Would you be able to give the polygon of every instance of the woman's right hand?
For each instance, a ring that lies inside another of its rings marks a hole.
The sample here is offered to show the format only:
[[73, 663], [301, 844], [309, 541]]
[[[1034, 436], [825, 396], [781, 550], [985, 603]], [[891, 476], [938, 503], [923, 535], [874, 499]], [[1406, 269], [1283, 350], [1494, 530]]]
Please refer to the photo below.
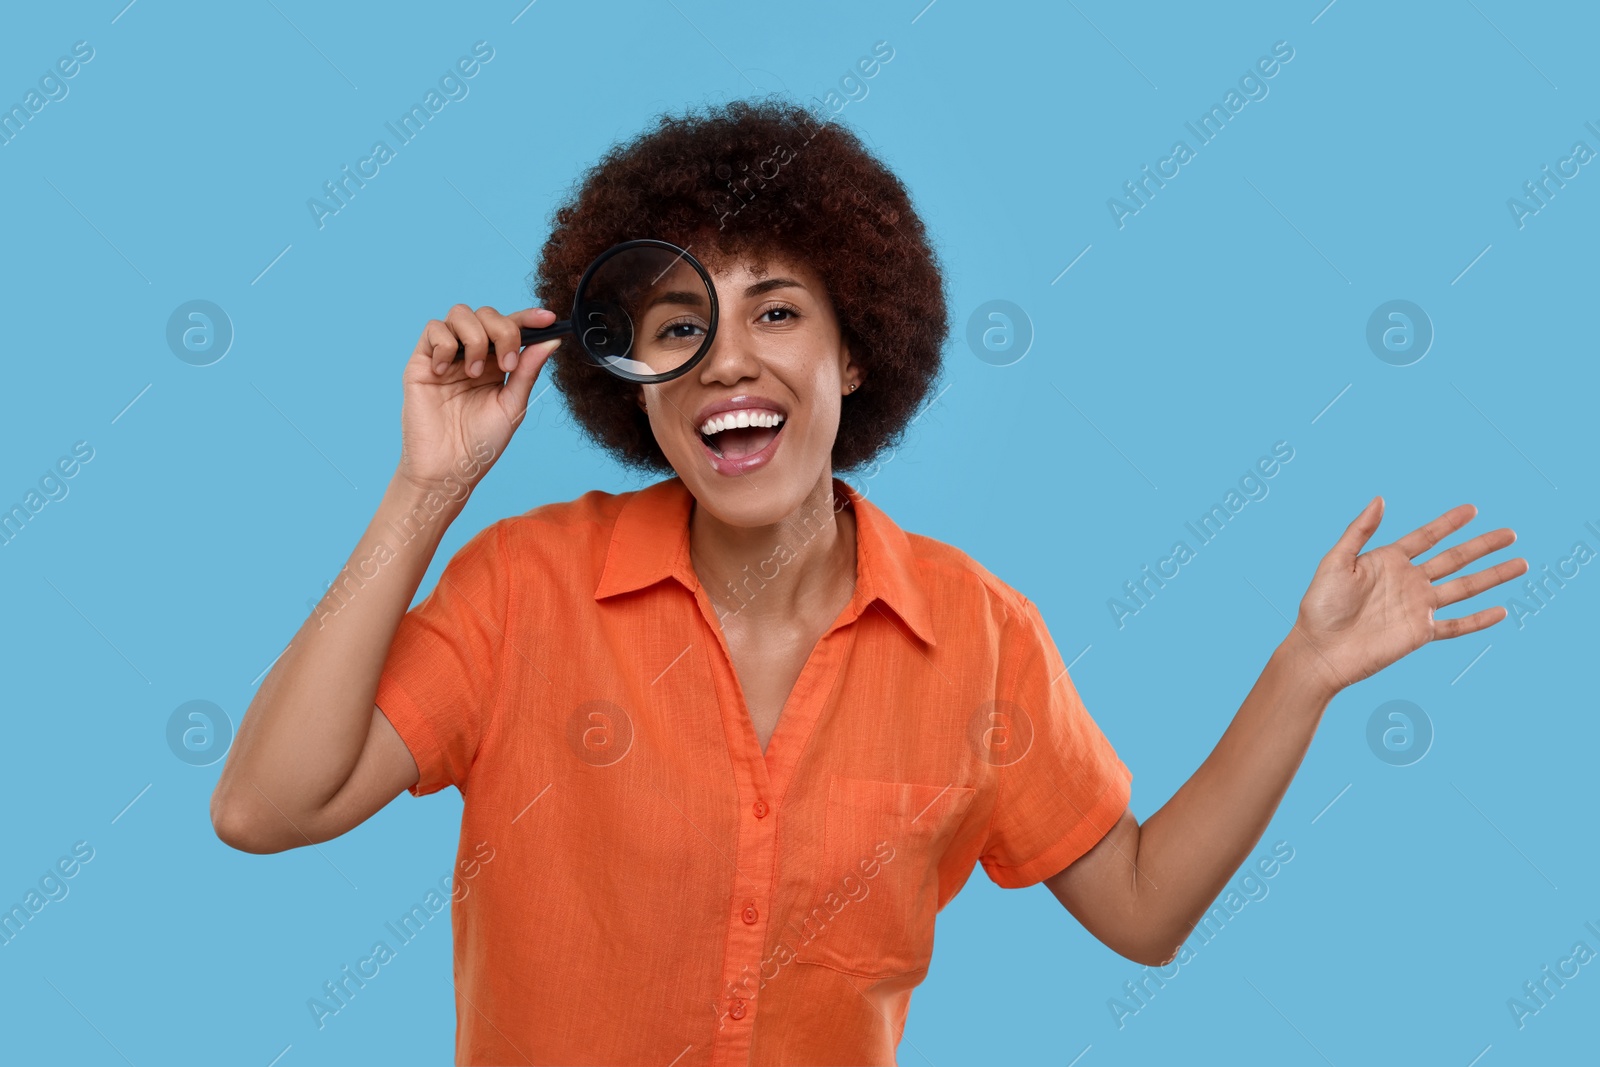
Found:
[[[440, 320], [429, 320], [403, 373], [402, 452], [396, 475], [421, 491], [472, 489], [502, 453], [525, 414], [533, 385], [559, 338], [520, 349], [520, 328], [550, 326], [558, 317], [548, 309], [528, 308], [506, 316], [489, 306], [474, 309], [458, 303]], [[465, 344], [465, 359], [454, 361], [457, 348]], [[487, 356], [490, 342], [494, 344], [494, 358]]]

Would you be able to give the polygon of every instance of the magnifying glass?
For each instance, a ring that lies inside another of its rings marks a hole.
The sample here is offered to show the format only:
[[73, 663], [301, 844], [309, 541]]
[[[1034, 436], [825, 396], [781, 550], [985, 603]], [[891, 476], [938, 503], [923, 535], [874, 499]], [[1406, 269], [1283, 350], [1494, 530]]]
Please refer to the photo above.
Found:
[[[660, 239], [638, 239], [620, 243], [603, 252], [586, 270], [578, 284], [570, 318], [543, 328], [521, 327], [522, 347], [573, 334], [588, 359], [623, 380], [639, 383], [655, 383], [673, 379], [691, 370], [710, 349], [717, 325], [718, 307], [713, 282], [703, 265], [682, 248]], [[465, 359], [465, 345], [459, 346], [455, 361]], [[489, 345], [488, 360], [495, 359], [493, 343]]]

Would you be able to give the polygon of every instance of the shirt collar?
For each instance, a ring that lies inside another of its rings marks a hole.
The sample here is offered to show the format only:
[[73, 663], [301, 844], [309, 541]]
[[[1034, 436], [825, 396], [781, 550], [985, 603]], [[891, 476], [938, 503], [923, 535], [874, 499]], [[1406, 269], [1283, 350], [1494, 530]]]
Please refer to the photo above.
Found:
[[[666, 578], [674, 578], [692, 592], [700, 586], [689, 557], [688, 526], [694, 498], [680, 478], [672, 477], [630, 494], [618, 513], [595, 595], [596, 600], [648, 587]], [[929, 604], [917, 577], [914, 553], [907, 535], [880, 509], [844, 481], [833, 478], [834, 491], [848, 500], [857, 520], [857, 585], [850, 607], [850, 618], [858, 617], [875, 600], [881, 600], [928, 645], [935, 645]]]

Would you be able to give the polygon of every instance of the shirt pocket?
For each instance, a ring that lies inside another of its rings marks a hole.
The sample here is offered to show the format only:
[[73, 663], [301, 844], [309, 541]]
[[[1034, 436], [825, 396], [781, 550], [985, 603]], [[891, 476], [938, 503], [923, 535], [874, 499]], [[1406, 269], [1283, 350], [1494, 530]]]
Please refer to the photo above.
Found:
[[970, 787], [858, 779], [835, 775], [830, 779], [820, 865], [815, 884], [813, 906], [790, 930], [802, 940], [794, 958], [862, 977], [885, 978], [924, 970], [931, 960], [935, 920], [938, 909], [939, 864], [976, 792]]

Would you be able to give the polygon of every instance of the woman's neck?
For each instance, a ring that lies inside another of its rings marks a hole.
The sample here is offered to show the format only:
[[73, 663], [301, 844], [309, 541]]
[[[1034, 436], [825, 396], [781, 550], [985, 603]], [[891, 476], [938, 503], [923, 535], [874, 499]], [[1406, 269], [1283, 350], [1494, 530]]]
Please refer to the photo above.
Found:
[[696, 502], [689, 518], [691, 564], [723, 624], [789, 620], [819, 613], [836, 612], [842, 595], [846, 599], [856, 580], [856, 534], [854, 513], [842, 497], [836, 503], [830, 470], [795, 511], [770, 527], [736, 527], [723, 523]]

